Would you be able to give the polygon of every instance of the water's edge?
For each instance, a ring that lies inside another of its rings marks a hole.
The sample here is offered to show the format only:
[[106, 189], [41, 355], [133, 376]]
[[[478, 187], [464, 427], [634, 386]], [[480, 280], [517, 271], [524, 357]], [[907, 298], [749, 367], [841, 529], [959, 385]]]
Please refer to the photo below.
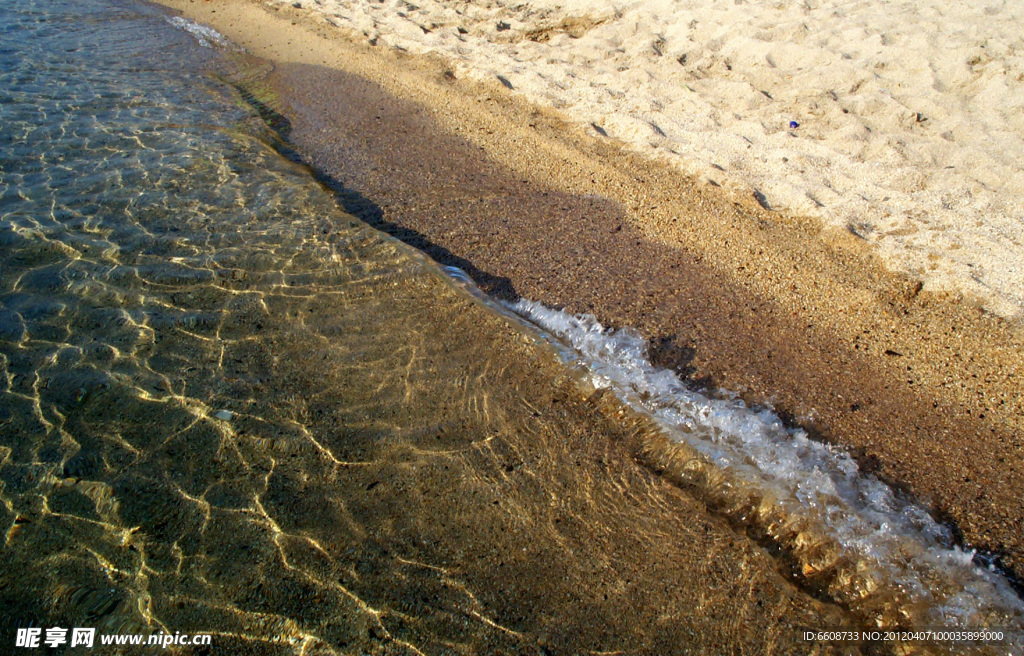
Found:
[[[607, 410], [612, 415], [630, 411], [647, 417], [655, 428], [634, 455], [652, 471], [689, 492], [781, 557], [803, 589], [849, 608], [876, 626], [966, 626], [1021, 627], [1022, 607], [1011, 582], [956, 542], [954, 532], [871, 476], [862, 475], [848, 454], [809, 439], [804, 432], [785, 425], [769, 410], [752, 409], [727, 395], [712, 398], [689, 389], [671, 372], [654, 368], [646, 357], [646, 341], [632, 330], [608, 331], [591, 317], [573, 317], [525, 300], [507, 306], [486, 296], [458, 269], [445, 271], [453, 283], [495, 312], [538, 331], [559, 357], [576, 368], [597, 389], [608, 389], [618, 401]], [[281, 154], [305, 167], [314, 178], [336, 195], [339, 191], [328, 177], [304, 163], [280, 129], [287, 120], [262, 99], [251, 79], [231, 81], [245, 102], [257, 110], [274, 136], [268, 142]], [[802, 472], [814, 480], [793, 480]], [[973, 599], [986, 600], [975, 607]]]

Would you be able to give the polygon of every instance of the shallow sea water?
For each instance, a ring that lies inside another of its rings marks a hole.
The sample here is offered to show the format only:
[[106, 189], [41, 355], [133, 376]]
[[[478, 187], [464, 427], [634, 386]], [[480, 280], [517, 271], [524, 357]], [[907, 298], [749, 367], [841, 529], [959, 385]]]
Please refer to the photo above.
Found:
[[100, 633], [212, 633], [212, 647], [177, 652], [285, 654], [886, 653], [892, 645], [805, 643], [802, 629], [856, 627], [865, 620], [842, 596], [793, 584], [790, 565], [755, 545], [730, 514], [655, 475], [645, 455], [664, 438], [655, 421], [628, 410], [579, 369], [565, 364], [547, 336], [504, 314], [417, 252], [341, 212], [332, 193], [275, 150], [266, 105], [222, 81], [254, 64], [207, 34], [187, 33], [153, 8], [123, 0], [26, 1], [0, 7], [0, 571], [0, 651], [12, 649], [18, 627], [96, 627]]
[[[578, 653], [621, 648], [631, 653], [714, 652], [746, 645], [798, 644], [794, 624], [843, 624], [845, 615], [790, 588], [765, 557], [699, 506], [633, 464], [612, 447], [636, 431], [609, 420], [537, 336], [488, 309], [422, 256], [339, 211], [332, 195], [269, 145], [273, 138], [254, 109], [216, 76], [233, 65], [153, 10], [127, 1], [20, 2], [0, 8], [4, 47], [0, 53], [0, 317], [0, 641], [12, 649], [18, 627], [95, 627], [101, 633], [213, 633], [212, 653]], [[726, 617], [746, 618], [756, 630], [737, 634]]]

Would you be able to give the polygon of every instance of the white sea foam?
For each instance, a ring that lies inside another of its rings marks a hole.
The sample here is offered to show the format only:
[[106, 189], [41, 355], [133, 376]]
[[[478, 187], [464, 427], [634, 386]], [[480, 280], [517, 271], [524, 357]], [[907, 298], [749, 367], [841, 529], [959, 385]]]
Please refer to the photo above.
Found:
[[759, 491], [788, 516], [813, 525], [815, 534], [824, 535], [843, 557], [854, 560], [861, 571], [878, 573], [869, 586], [856, 594], [874, 593], [873, 585], [898, 587], [902, 605], [917, 607], [915, 620], [931, 626], [965, 627], [994, 626], [1009, 630], [1012, 645], [1024, 648], [1024, 605], [1001, 574], [975, 564], [973, 554], [954, 545], [950, 530], [936, 522], [924, 509], [904, 499], [875, 477], [861, 473], [856, 462], [843, 451], [809, 439], [804, 430], [787, 428], [770, 409], [755, 409], [728, 395], [705, 395], [688, 387], [673, 372], [655, 367], [648, 360], [646, 340], [630, 328], [608, 331], [591, 315], [574, 316], [523, 299], [508, 307], [570, 347], [596, 387], [607, 389], [633, 409], [652, 419], [670, 438], [701, 454], [719, 470], [730, 486], [743, 485]]
[[198, 42], [203, 47], [211, 48], [215, 45], [221, 47], [227, 47], [229, 42], [224, 36], [214, 29], [181, 17], [172, 17], [167, 19], [172, 25], [191, 34]]
[[460, 74], [495, 80], [498, 76], [531, 100], [561, 109], [585, 126], [596, 125], [611, 137], [723, 185], [762, 193], [769, 206], [820, 216], [827, 224], [852, 231], [873, 243], [891, 265], [923, 278], [926, 289], [958, 289], [981, 296], [991, 309], [1007, 316], [1020, 315], [1024, 306], [1024, 68], [1024, 3], [1007, 1], [931, 0], [866, 2], [853, 0], [487, 0], [451, 1], [267, 0], [270, 4], [294, 4], [323, 14], [328, 21], [382, 45], [449, 57]]

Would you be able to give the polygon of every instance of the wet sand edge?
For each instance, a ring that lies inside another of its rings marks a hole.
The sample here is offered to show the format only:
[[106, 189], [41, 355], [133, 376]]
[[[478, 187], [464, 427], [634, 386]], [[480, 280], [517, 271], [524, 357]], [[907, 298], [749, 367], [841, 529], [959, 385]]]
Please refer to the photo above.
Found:
[[[492, 293], [523, 296], [574, 311], [590, 311], [611, 326], [633, 325], [652, 339], [654, 358], [699, 383], [738, 391], [752, 403], [771, 402], [784, 416], [858, 455], [863, 465], [909, 491], [959, 527], [967, 544], [1008, 554], [1005, 565], [1022, 574], [1024, 501], [1014, 492], [1024, 486], [1022, 426], [1020, 327], [987, 314], [971, 299], [922, 292], [916, 280], [887, 272], [855, 235], [823, 230], [817, 221], [764, 210], [753, 196], [700, 184], [663, 165], [649, 161], [567, 123], [557, 112], [524, 104], [500, 84], [455, 79], [442, 60], [377, 50], [296, 9], [270, 10], [251, 0], [217, 2], [160, 1], [218, 29], [254, 54], [277, 63], [273, 84], [293, 121], [295, 145], [312, 164], [371, 200], [380, 224], [441, 260], [463, 265]], [[467, 184], [429, 191], [432, 169]], [[358, 77], [322, 85], [327, 70]], [[459, 195], [459, 209], [445, 202], [445, 191]], [[542, 239], [545, 224], [563, 239]], [[328, 116], [343, 102], [347, 119]]]

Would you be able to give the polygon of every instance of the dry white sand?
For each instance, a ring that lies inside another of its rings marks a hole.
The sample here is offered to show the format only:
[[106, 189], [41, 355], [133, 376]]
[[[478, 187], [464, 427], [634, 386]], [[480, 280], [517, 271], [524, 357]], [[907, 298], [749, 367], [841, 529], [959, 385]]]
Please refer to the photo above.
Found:
[[1018, 1], [917, 0], [913, 2], [829, 0], [796, 2], [735, 0], [528, 0], [437, 1], [265, 0], [320, 11], [332, 23], [382, 46], [446, 56], [460, 75], [497, 79], [541, 104], [557, 107], [587, 127], [647, 154], [665, 158], [715, 184], [757, 193], [770, 208], [822, 217], [826, 225], [853, 232], [874, 244], [891, 267], [920, 277], [928, 290], [958, 290], [979, 298], [988, 309], [1008, 317], [1024, 315], [1024, 51], [1024, 3]]

